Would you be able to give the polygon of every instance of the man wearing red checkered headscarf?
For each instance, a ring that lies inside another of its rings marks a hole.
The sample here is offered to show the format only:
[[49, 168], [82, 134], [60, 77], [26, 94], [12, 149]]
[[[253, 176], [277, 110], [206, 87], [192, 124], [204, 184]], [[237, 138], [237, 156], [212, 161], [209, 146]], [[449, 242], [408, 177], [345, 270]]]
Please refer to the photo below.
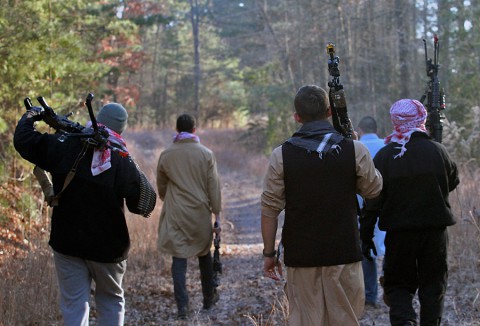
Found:
[[427, 133], [425, 125], [427, 113], [422, 103], [416, 100], [408, 99], [402, 99], [393, 104], [390, 110], [391, 120], [394, 128], [394, 132], [385, 138], [385, 143], [395, 142], [401, 145], [399, 154], [397, 154], [395, 158], [403, 156], [406, 150], [405, 146], [409, 141], [413, 132], [422, 132]]
[[385, 140], [386, 145], [376, 155], [374, 159], [375, 166], [382, 173], [384, 184], [380, 196], [373, 200], [367, 200], [360, 221], [362, 248], [369, 249], [363, 253], [367, 256], [372, 242], [374, 226], [379, 216], [378, 227], [386, 232], [385, 244], [384, 287], [384, 300], [390, 307], [390, 321], [392, 325], [417, 325], [417, 315], [412, 303], [417, 291], [420, 304], [420, 325], [440, 325], [443, 309], [443, 302], [447, 284], [447, 246], [448, 240], [447, 227], [456, 223], [450, 208], [448, 196], [459, 183], [457, 167], [450, 157], [444, 146], [430, 138], [425, 128], [427, 113], [424, 107], [419, 101], [411, 99], [401, 99], [393, 104], [390, 110], [390, 115], [394, 130]]

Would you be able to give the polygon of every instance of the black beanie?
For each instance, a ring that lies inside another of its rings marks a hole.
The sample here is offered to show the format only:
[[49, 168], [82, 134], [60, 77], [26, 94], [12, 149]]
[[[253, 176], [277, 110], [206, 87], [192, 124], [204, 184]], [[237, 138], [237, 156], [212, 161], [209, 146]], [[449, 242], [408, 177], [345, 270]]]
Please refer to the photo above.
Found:
[[102, 124], [116, 132], [120, 134], [126, 129], [128, 116], [126, 109], [121, 105], [117, 103], [110, 103], [103, 106], [96, 118], [98, 122]]

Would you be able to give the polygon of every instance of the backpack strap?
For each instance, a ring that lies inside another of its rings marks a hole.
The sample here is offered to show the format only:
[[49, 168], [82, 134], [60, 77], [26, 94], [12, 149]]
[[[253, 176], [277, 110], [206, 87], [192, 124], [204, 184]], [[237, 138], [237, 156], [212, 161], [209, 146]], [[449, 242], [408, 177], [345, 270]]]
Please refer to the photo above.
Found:
[[65, 179], [64, 184], [62, 189], [57, 195], [53, 197], [51, 202], [51, 206], [58, 206], [61, 195], [73, 179], [76, 173], [77, 168], [80, 161], [83, 157], [84, 157], [89, 145], [88, 142], [84, 142], [83, 148], [77, 157], [71, 169], [67, 175]]

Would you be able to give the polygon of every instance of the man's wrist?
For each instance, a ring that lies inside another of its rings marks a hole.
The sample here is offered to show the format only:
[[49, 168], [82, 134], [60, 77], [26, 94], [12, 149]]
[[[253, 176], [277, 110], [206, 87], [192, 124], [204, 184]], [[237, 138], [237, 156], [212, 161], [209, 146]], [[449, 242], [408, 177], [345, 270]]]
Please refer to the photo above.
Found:
[[276, 250], [274, 250], [271, 252], [265, 252], [265, 250], [263, 250], [262, 255], [263, 253], [263, 257], [271, 258], [275, 257], [276, 253]]

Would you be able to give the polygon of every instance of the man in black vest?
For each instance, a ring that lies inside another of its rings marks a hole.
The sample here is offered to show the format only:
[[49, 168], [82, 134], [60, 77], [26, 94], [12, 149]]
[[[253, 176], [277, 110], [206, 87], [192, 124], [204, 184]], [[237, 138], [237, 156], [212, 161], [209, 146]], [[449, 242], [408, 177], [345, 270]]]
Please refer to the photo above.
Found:
[[282, 235], [282, 242], [284, 249], [284, 260], [287, 267], [287, 282], [286, 291], [289, 301], [289, 325], [358, 325], [358, 319], [363, 311], [365, 301], [363, 277], [361, 264], [362, 258], [358, 229], [356, 193], [368, 198], [376, 197], [382, 189], [382, 177], [375, 168], [368, 150], [362, 143], [345, 138], [335, 130], [328, 120], [331, 114], [327, 92], [318, 86], [308, 85], [299, 89], [294, 100], [295, 111], [294, 119], [303, 126], [289, 139], [273, 151], [264, 183], [264, 190], [261, 197], [262, 209], [261, 223], [264, 246], [264, 275], [277, 281], [282, 274], [281, 265], [276, 261], [275, 242], [279, 213], [285, 209], [285, 219]]

